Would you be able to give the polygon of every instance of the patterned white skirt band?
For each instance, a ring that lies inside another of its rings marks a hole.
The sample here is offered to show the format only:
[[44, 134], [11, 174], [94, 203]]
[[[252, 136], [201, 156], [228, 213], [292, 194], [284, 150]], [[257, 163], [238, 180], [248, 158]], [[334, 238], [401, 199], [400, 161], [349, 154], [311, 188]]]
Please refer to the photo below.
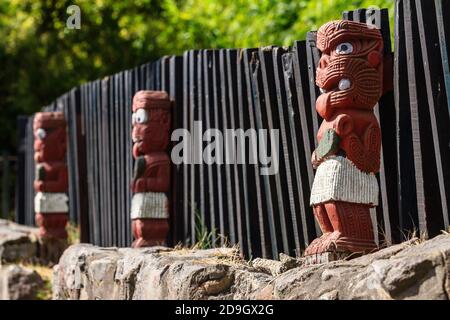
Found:
[[148, 192], [146, 193], [137, 193], [133, 195], [131, 205], [131, 219], [146, 218], [158, 218], [163, 219], [168, 218], [168, 201], [167, 197], [165, 193], [155, 192]]
[[34, 206], [35, 212], [44, 213], [63, 213], [69, 211], [68, 202], [68, 196], [64, 193], [53, 193], [39, 192], [35, 195], [34, 202]]
[[310, 205], [322, 203], [332, 200], [354, 203], [366, 204], [374, 206], [378, 206], [378, 194], [379, 192], [377, 180], [373, 173], [368, 174], [359, 170], [350, 160], [341, 156], [336, 156], [326, 160], [320, 164], [317, 170], [311, 190]]

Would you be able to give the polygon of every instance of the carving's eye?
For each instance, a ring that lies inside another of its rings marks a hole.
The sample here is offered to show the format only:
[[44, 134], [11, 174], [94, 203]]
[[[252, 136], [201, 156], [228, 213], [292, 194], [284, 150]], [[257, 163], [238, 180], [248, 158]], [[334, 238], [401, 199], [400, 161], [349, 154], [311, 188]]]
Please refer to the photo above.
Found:
[[148, 114], [146, 110], [144, 109], [138, 109], [134, 115], [133, 113], [134, 119], [134, 121], [139, 124], [140, 124], [144, 123], [148, 121]]
[[338, 86], [339, 90], [341, 90], [341, 91], [349, 89], [351, 86], [351, 81], [349, 79], [345, 79], [345, 78], [340, 80]]
[[37, 131], [37, 137], [41, 140], [45, 139], [46, 135], [46, 131], [42, 128], [39, 128]]
[[336, 53], [339, 54], [349, 54], [353, 52], [353, 47], [351, 43], [345, 42], [347, 43], [342, 43], [337, 46], [336, 49]]

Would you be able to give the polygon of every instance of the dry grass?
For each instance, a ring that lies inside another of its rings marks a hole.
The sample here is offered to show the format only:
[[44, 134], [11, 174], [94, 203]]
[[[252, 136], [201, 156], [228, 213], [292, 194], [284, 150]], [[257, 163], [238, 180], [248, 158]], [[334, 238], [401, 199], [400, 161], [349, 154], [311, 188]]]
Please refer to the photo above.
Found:
[[35, 271], [40, 275], [44, 282], [44, 285], [42, 289], [38, 291], [36, 298], [38, 300], [51, 300], [52, 298], [52, 285], [51, 287], [53, 271], [52, 268], [44, 265], [28, 264], [22, 264], [20, 265], [24, 267]]
[[68, 245], [78, 244], [80, 241], [80, 230], [79, 226], [78, 226], [72, 222], [69, 222], [67, 225], [66, 229], [68, 233]]
[[[236, 266], [249, 265], [248, 261], [244, 260], [241, 254], [239, 245], [238, 244], [231, 247], [225, 247], [227, 248], [222, 247], [216, 248], [216, 250], [211, 257], [209, 257], [193, 260], [196, 262], [204, 264], [210, 264], [214, 265], [221, 264], [232, 266]], [[226, 251], [220, 249], [228, 249]], [[189, 250], [192, 251], [192, 249]]]
[[404, 231], [401, 232], [402, 236], [404, 242], [410, 241], [415, 245], [420, 244], [424, 242], [429, 239], [428, 234], [427, 236], [426, 232], [419, 232], [415, 227], [412, 231], [402, 232]]
[[[192, 260], [199, 263], [210, 264], [215, 264], [220, 263], [229, 265], [233, 266], [247, 264], [249, 263], [245, 260], [244, 260], [241, 253], [239, 244], [231, 245], [228, 240], [224, 236], [224, 245], [219, 247], [211, 248], [208, 249], [215, 249], [211, 257], [200, 258]], [[185, 246], [181, 243], [179, 243], [170, 251], [165, 251], [159, 252], [159, 254], [166, 255], [174, 254], [181, 255], [186, 255], [190, 254], [195, 251], [200, 250], [204, 250], [201, 245], [194, 244], [194, 245], [189, 247]], [[220, 250], [225, 249], [227, 250]]]

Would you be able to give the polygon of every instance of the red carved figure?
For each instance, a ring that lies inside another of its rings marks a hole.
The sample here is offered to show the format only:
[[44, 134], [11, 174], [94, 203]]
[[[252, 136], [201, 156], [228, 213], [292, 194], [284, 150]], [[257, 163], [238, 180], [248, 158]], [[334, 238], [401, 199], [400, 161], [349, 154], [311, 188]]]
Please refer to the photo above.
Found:
[[35, 115], [33, 126], [35, 139], [34, 145], [36, 168], [36, 178], [34, 185], [36, 192], [66, 192], [68, 187], [68, 179], [67, 166], [65, 162], [65, 157], [67, 144], [66, 139], [66, 123], [62, 112], [40, 112]]
[[154, 152], [144, 156], [140, 156], [136, 159], [134, 177], [132, 184], [132, 193], [149, 192], [166, 192], [169, 190], [170, 184], [168, 177], [170, 177], [170, 160], [168, 154], [164, 152]]
[[322, 26], [317, 33], [317, 46], [322, 54], [316, 74], [316, 83], [320, 88], [321, 93], [316, 102], [316, 110], [324, 119], [317, 134], [318, 145], [312, 156], [313, 167], [317, 169], [311, 193], [311, 204], [323, 235], [312, 242], [304, 254], [308, 256], [329, 252], [340, 253], [364, 253], [376, 249], [370, 213], [370, 208], [378, 204], [378, 187], [375, 175], [380, 169], [381, 131], [378, 122], [373, 112], [374, 107], [383, 93], [383, 43], [380, 31], [365, 24], [344, 20], [330, 22]]
[[138, 91], [133, 98], [133, 128], [132, 132], [133, 146], [133, 156], [136, 158], [141, 155], [145, 155], [156, 151], [166, 151], [170, 140], [171, 116], [171, 103], [166, 92], [160, 91]]
[[36, 163], [45, 162], [60, 161], [65, 158], [67, 144], [66, 139], [66, 122], [62, 112], [41, 112], [35, 114], [33, 125], [34, 136], [35, 138], [34, 144], [35, 156]]
[[133, 194], [131, 211], [132, 229], [135, 240], [131, 246], [136, 247], [141, 247], [164, 244], [169, 230], [168, 215], [168, 201], [165, 193], [169, 191], [170, 185], [170, 161], [167, 149], [170, 139], [171, 117], [171, 102], [166, 92], [160, 91], [138, 91], [133, 98], [132, 132], [133, 148], [133, 156], [135, 160], [134, 176], [131, 185]]
[[67, 232], [65, 228], [68, 220], [68, 201], [66, 193], [68, 189], [68, 177], [66, 161], [67, 136], [66, 131], [66, 122], [62, 112], [40, 112], [35, 115], [33, 126], [35, 140], [34, 144], [36, 168], [36, 175], [34, 183], [34, 187], [36, 192], [35, 201], [36, 223], [39, 227], [39, 238], [41, 245], [41, 250], [40, 255], [43, 260], [50, 262], [57, 262], [59, 258], [66, 246]]

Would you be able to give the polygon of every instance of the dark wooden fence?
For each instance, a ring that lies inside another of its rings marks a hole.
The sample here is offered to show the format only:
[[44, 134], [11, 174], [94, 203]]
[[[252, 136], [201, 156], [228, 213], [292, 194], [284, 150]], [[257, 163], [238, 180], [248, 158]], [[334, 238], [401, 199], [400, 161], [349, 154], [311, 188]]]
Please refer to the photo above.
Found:
[[[245, 49], [190, 50], [181, 57], [172, 56], [74, 88], [44, 109], [65, 111], [69, 125], [69, 143], [68, 160], [70, 175], [70, 217], [81, 226], [82, 241], [104, 246], [129, 246], [132, 240], [129, 214], [131, 197], [129, 188], [133, 164], [131, 153], [131, 102], [133, 94], [140, 89], [166, 90], [174, 101], [173, 128], [186, 128], [193, 134], [194, 121], [202, 121], [202, 133], [208, 129], [278, 129], [280, 142], [279, 173], [275, 175], [260, 175], [261, 164], [181, 164], [172, 166], [172, 211], [170, 244], [183, 243], [191, 246], [206, 229], [210, 233], [212, 245], [222, 245], [226, 242], [238, 243], [246, 256], [276, 257], [278, 253], [299, 254], [320, 232], [308, 204], [314, 173], [309, 159], [316, 144], [316, 134], [321, 121], [314, 108], [318, 90], [314, 83], [315, 69], [321, 54], [315, 46], [315, 32], [310, 32], [305, 41], [296, 41], [291, 48], [271, 47]], [[395, 26], [395, 53], [392, 53], [387, 10], [362, 9], [343, 13], [343, 18], [373, 24], [382, 29], [386, 55], [392, 58], [393, 74], [386, 73], [386, 79], [393, 81], [393, 89], [384, 95], [375, 109], [383, 134], [381, 171], [378, 177], [380, 188], [380, 205], [373, 213], [379, 241], [390, 244], [401, 241], [407, 233], [416, 230], [433, 236], [449, 226], [448, 208], [450, 195], [449, 122], [450, 77], [448, 59], [450, 35], [449, 22], [442, 18], [450, 14], [450, 4], [443, 0], [429, 1], [397, 0]], [[33, 175], [31, 118], [19, 120], [22, 136], [20, 163], [23, 167], [19, 196], [24, 205], [17, 207], [19, 220], [33, 225]], [[245, 141], [246, 159], [256, 145]]]

